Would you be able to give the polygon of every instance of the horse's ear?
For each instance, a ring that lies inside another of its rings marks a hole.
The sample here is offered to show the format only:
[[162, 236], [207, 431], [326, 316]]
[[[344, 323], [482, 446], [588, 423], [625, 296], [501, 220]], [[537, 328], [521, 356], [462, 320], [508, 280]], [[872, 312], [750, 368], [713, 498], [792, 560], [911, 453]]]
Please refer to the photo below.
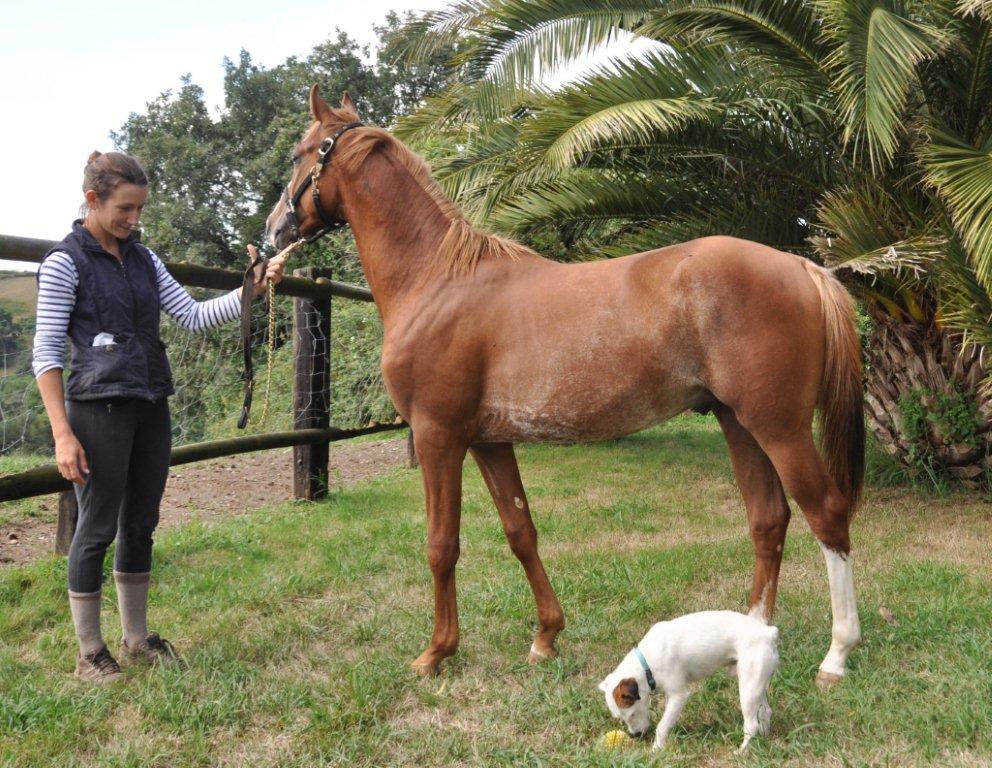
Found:
[[358, 114], [358, 110], [348, 91], [345, 91], [342, 96], [341, 103], [342, 108]]
[[323, 122], [329, 117], [331, 112], [329, 107], [320, 95], [318, 86], [314, 84], [311, 89], [309, 99], [310, 110], [313, 118], [319, 122]]

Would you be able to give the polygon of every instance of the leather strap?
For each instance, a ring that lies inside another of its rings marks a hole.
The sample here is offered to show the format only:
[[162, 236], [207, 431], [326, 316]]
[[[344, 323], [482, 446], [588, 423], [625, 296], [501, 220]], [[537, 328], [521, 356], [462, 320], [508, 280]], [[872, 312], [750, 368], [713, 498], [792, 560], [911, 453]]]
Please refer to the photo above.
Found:
[[244, 429], [248, 424], [253, 395], [254, 377], [252, 354], [252, 345], [251, 310], [254, 298], [255, 271], [258, 266], [262, 266], [263, 280], [269, 260], [259, 255], [255, 258], [244, 272], [242, 284], [241, 303], [241, 336], [244, 358], [244, 398], [240, 417], [237, 425], [238, 429]]

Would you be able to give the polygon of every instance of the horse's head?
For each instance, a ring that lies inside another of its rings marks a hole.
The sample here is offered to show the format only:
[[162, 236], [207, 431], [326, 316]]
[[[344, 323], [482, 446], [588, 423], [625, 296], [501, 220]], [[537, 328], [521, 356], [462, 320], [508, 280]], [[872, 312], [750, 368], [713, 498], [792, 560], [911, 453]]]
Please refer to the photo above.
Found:
[[266, 220], [266, 239], [279, 250], [301, 238], [314, 239], [345, 222], [340, 211], [341, 201], [337, 181], [331, 166], [333, 148], [339, 136], [345, 131], [360, 124], [356, 108], [349, 95], [344, 93], [340, 109], [331, 109], [319, 94], [318, 88], [315, 84], [310, 91], [310, 110], [314, 121], [300, 142], [293, 148], [293, 174], [286, 188]]

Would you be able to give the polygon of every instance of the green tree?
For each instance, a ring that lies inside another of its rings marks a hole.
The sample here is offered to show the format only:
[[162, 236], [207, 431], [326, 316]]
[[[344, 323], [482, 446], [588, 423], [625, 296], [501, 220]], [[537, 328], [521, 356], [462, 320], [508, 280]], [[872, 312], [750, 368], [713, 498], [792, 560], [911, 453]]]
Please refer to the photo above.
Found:
[[[245, 243], [261, 243], [266, 216], [278, 200], [290, 175], [292, 150], [310, 122], [306, 94], [314, 82], [327, 94], [351, 93], [367, 123], [388, 126], [447, 82], [449, 45], [424, 61], [410, 65], [397, 56], [406, 19], [390, 13], [378, 31], [377, 57], [339, 30], [301, 59], [293, 57], [268, 70], [254, 62], [249, 52], [243, 50], [236, 61], [224, 61], [224, 107], [214, 114], [205, 103], [203, 91], [187, 75], [178, 90], [166, 92], [148, 104], [145, 113], [133, 114], [113, 136], [117, 147], [138, 157], [148, 171], [151, 192], [142, 220], [143, 240], [163, 258], [240, 269], [246, 264]], [[219, 382], [236, 382], [241, 364], [235, 352], [238, 343], [237, 328], [227, 327], [197, 340], [178, 343], [171, 356], [176, 380], [187, 385], [174, 400], [176, 441], [188, 442], [217, 432], [216, 414], [232, 412], [230, 404], [241, 397], [238, 386], [220, 387]], [[350, 341], [357, 331], [366, 330], [375, 309], [335, 310], [342, 317], [334, 326], [334, 347], [348, 346], [353, 351], [334, 360], [334, 420], [341, 425], [363, 423], [371, 418], [386, 420], [394, 415], [378, 374], [378, 341]], [[351, 234], [344, 229], [293, 255], [289, 270], [306, 265], [331, 267], [336, 280], [364, 283]]]
[[[992, 340], [992, 7], [987, 0], [675, 0], [559, 0], [538, 4], [476, 0], [431, 15], [411, 28], [413, 57], [432, 54], [455, 39], [463, 41], [457, 55], [458, 81], [400, 126], [411, 140], [445, 131], [459, 150], [437, 166], [438, 178], [479, 223], [560, 249], [570, 258], [592, 258], [648, 249], [709, 234], [731, 234], [767, 243], [840, 267], [837, 272], [861, 298], [874, 321], [868, 342], [868, 422], [883, 445], [907, 464], [940, 468], [971, 481], [988, 469], [992, 411], [980, 350]], [[659, 43], [645, 58], [602, 65], [578, 81], [549, 92], [535, 81], [541, 67], [563, 66], [626, 31]], [[935, 425], [970, 421], [970, 427], [952, 430]]]
[[223, 139], [223, 126], [212, 119], [203, 98], [203, 91], [186, 75], [177, 93], [166, 92], [149, 104], [146, 114], [132, 114], [119, 132], [112, 134], [117, 147], [139, 158], [149, 176], [150, 196], [142, 222], [146, 239], [165, 258], [220, 265], [234, 263], [235, 251], [240, 256], [242, 249], [233, 247], [238, 235], [232, 230], [233, 220], [226, 204], [229, 187], [239, 168]]
[[[141, 159], [150, 177], [150, 196], [142, 221], [145, 239], [166, 258], [236, 268], [245, 264], [244, 244], [260, 242], [266, 216], [281, 194], [289, 174], [291, 151], [309, 123], [306, 93], [314, 82], [327, 94], [351, 93], [366, 122], [386, 126], [445, 83], [450, 46], [423, 63], [406, 64], [396, 56], [404, 21], [392, 13], [378, 29], [379, 43], [376, 62], [368, 63], [370, 52], [339, 30], [304, 59], [292, 58], [268, 70], [254, 63], [249, 52], [243, 49], [237, 61], [225, 60], [224, 108], [212, 117], [202, 90], [186, 76], [177, 92], [166, 91], [148, 105], [145, 114], [132, 114], [113, 138], [117, 146]], [[361, 280], [350, 235], [341, 234], [307, 250], [308, 264], [340, 266], [340, 279]]]
[[22, 329], [8, 310], [0, 305], [0, 375], [7, 375], [12, 369], [13, 357], [22, 348]]

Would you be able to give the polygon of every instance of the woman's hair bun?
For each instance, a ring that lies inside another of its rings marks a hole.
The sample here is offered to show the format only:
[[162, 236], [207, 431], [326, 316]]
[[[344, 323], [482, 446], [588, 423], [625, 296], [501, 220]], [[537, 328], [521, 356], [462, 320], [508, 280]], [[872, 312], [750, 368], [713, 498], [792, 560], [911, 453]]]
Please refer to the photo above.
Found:
[[89, 156], [87, 160], [87, 164], [93, 163], [96, 159], [100, 157], [102, 153], [98, 150], [94, 150]]

